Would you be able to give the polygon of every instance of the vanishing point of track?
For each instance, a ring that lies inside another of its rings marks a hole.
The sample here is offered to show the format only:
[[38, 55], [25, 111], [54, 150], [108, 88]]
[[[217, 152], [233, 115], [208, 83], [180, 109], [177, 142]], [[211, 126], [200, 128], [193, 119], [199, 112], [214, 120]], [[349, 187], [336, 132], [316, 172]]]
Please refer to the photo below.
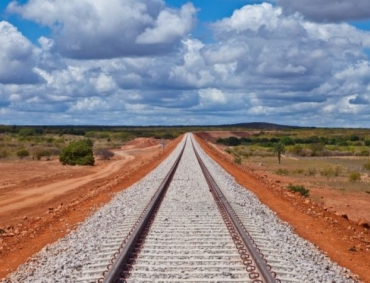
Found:
[[[279, 257], [260, 234], [257, 228], [252, 226], [237, 206], [228, 200], [226, 195], [218, 185], [203, 161], [190, 133], [186, 138], [182, 149], [171, 169], [155, 193], [147, 201], [143, 200], [143, 208], [123, 225], [121, 230], [123, 237], [116, 233], [112, 235], [110, 241], [104, 244], [105, 252], [98, 256], [95, 263], [91, 265], [90, 269], [84, 272], [85, 276], [76, 282], [101, 282], [105, 283], [122, 282], [249, 282], [257, 283], [288, 282], [298, 282], [289, 268]], [[94, 280], [103, 270], [103, 275]]]

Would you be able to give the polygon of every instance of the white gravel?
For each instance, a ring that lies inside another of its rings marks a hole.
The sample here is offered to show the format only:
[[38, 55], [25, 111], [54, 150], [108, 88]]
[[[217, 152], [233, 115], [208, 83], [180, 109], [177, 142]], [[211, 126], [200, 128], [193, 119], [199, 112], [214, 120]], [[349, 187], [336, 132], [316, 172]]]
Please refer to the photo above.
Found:
[[[122, 221], [138, 207], [145, 196], [154, 192], [173, 163], [181, 149], [183, 142], [164, 162], [139, 182], [118, 194], [112, 201], [83, 222], [77, 229], [58, 241], [46, 247], [18, 269], [7, 278], [0, 281], [1, 283], [20, 282], [24, 283], [73, 282], [81, 276], [81, 271], [100, 251], [100, 246], [106, 240], [106, 235], [100, 232], [114, 230], [117, 225], [117, 221]], [[271, 244], [280, 254], [282, 258], [292, 266], [302, 282], [352, 283], [357, 281], [352, 280], [349, 271], [332, 262], [312, 244], [298, 237], [287, 223], [282, 222], [269, 208], [259, 202], [254, 195], [237, 184], [233, 177], [226, 173], [219, 165], [214, 162], [197, 146], [200, 153], [214, 178], [230, 200], [244, 211], [245, 215], [253, 219], [256, 225], [266, 238], [270, 240]]]
[[222, 188], [228, 199], [239, 205], [242, 209], [247, 217], [254, 220], [254, 224], [260, 227], [260, 230], [272, 245], [291, 266], [295, 267], [295, 272], [299, 273], [301, 282], [311, 282], [346, 283], [359, 282], [352, 279], [352, 274], [346, 269], [340, 266], [331, 260], [311, 243], [296, 235], [289, 224], [280, 220], [273, 211], [259, 201], [255, 195], [238, 184], [233, 177], [226, 172], [215, 162], [197, 145], [196, 147], [206, 165], [212, 174], [218, 185]]
[[62, 283], [73, 282], [80, 277], [83, 267], [93, 260], [96, 254], [100, 252], [101, 243], [104, 243], [107, 235], [101, 231], [113, 231], [117, 226], [117, 221], [121, 221], [125, 219], [127, 215], [134, 212], [146, 195], [152, 194], [159, 185], [174, 162], [180, 151], [183, 145], [184, 140], [166, 160], [162, 163], [154, 170], [140, 181], [129, 188], [119, 193], [106, 205], [84, 221], [77, 229], [58, 241], [45, 247], [19, 268], [6, 279], [2, 280], [1, 283], [54, 283], [58, 282]]

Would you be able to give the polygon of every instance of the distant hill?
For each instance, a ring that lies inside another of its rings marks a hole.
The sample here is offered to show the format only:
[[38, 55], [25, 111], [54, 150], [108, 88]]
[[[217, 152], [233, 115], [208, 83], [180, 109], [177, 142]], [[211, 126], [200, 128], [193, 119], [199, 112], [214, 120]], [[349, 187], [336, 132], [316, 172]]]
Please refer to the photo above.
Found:
[[292, 126], [275, 124], [271, 123], [261, 122], [251, 122], [249, 123], [241, 123], [233, 124], [221, 125], [218, 127], [227, 127], [238, 128], [257, 129], [269, 129], [278, 130], [291, 129], [295, 129], [310, 128], [312, 129], [316, 127], [306, 127]]

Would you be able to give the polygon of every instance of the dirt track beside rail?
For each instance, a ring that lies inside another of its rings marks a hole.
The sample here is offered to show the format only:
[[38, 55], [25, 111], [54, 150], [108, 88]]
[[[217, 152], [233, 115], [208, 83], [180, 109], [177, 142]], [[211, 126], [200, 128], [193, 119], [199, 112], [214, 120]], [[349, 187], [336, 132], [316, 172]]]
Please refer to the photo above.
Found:
[[147, 138], [140, 138], [132, 141], [121, 148], [115, 151], [115, 157], [108, 161], [97, 160], [95, 166], [62, 166], [57, 159], [50, 161], [16, 161], [0, 163], [0, 220], [0, 278], [4, 277], [9, 273], [13, 271], [29, 257], [40, 250], [46, 245], [55, 241], [68, 233], [93, 212], [111, 199], [115, 193], [128, 187], [142, 178], [152, 170], [167, 157], [181, 139], [177, 139], [168, 143], [163, 152], [158, 140]]

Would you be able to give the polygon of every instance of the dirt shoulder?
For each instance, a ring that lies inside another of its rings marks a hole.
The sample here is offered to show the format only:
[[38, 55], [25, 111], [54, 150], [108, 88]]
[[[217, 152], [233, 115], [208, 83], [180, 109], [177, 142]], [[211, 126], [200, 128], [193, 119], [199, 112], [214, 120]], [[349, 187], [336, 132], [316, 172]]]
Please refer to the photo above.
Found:
[[358, 275], [363, 282], [370, 282], [370, 235], [369, 230], [362, 227], [340, 215], [334, 213], [326, 208], [296, 194], [289, 192], [286, 188], [286, 183], [280, 179], [274, 178], [260, 171], [253, 170], [245, 166], [235, 164], [232, 157], [226, 153], [219, 150], [212, 144], [198, 137], [196, 137], [203, 149], [230, 174], [235, 178], [238, 183], [252, 191], [259, 199], [263, 203], [276, 212], [280, 219], [289, 223], [297, 234], [313, 243], [325, 253], [334, 261], [350, 270], [354, 273]]
[[25, 262], [28, 258], [48, 244], [53, 242], [64, 236], [77, 227], [79, 223], [107, 202], [118, 192], [130, 186], [141, 179], [161, 163], [172, 151], [180, 141], [182, 137], [167, 143], [164, 153], [157, 140], [151, 139], [137, 139], [116, 151], [113, 160], [107, 161], [97, 161], [95, 166], [91, 167], [77, 166], [61, 166], [58, 160], [41, 162], [32, 161], [14, 162], [10, 164], [0, 164], [0, 170], [4, 173], [0, 177], [0, 278], [4, 278], [21, 264]]

